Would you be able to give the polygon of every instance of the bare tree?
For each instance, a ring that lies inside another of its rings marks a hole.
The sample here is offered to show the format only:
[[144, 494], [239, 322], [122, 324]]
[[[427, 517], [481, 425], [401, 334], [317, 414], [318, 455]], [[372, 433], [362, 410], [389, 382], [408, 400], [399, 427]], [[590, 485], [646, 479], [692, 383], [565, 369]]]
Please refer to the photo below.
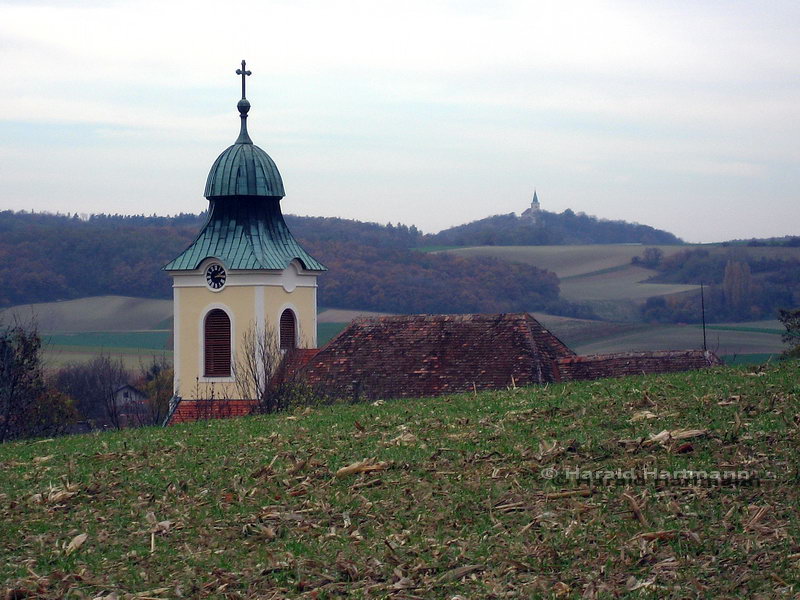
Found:
[[154, 356], [149, 364], [140, 364], [142, 386], [142, 390], [147, 396], [146, 409], [141, 416], [141, 424], [150, 425], [159, 424], [163, 422], [169, 410], [169, 402], [173, 395], [173, 369], [165, 355], [159, 357]]
[[35, 322], [25, 324], [17, 322], [13, 325], [0, 326], [0, 443], [9, 439], [32, 437], [43, 435], [59, 435], [67, 432], [77, 417], [71, 397], [47, 386], [44, 380], [41, 362], [41, 340]]
[[233, 366], [233, 373], [239, 398], [248, 399], [263, 399], [276, 372], [281, 362], [281, 353], [277, 334], [274, 328], [269, 326], [260, 329], [256, 324], [252, 323], [244, 332], [240, 348], [236, 355]]
[[16, 437], [17, 431], [23, 424], [24, 415], [29, 407], [42, 392], [43, 386], [40, 358], [41, 340], [35, 325], [31, 323], [27, 326], [16, 323], [0, 327], [0, 442], [12, 437]]
[[279, 337], [276, 330], [271, 325], [261, 328], [252, 323], [244, 333], [241, 346], [234, 362], [233, 369], [237, 392], [242, 399], [253, 399], [258, 401], [257, 412], [272, 413], [307, 399], [308, 390], [296, 368], [297, 349], [285, 350], [280, 349]]
[[101, 354], [88, 363], [68, 366], [60, 370], [55, 377], [56, 385], [76, 401], [79, 412], [87, 419], [100, 421], [117, 429], [122, 427], [121, 408], [114, 393], [132, 378], [120, 359], [113, 359], [109, 356]]

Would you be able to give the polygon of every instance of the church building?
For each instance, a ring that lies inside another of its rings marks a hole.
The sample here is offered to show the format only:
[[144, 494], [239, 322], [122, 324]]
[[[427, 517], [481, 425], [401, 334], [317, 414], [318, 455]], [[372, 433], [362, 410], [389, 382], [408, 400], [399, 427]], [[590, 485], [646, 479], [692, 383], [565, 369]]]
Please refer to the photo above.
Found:
[[237, 106], [240, 118], [240, 133], [234, 144], [223, 151], [213, 164], [207, 178], [204, 195], [209, 201], [207, 221], [191, 245], [163, 268], [173, 277], [174, 303], [174, 391], [176, 399], [232, 399], [258, 396], [258, 390], [243, 390], [241, 380], [237, 381], [237, 364], [263, 362], [262, 356], [244, 356], [257, 351], [253, 340], [266, 340], [283, 350], [316, 347], [317, 275], [326, 268], [306, 252], [293, 237], [284, 220], [280, 203], [285, 194], [281, 176], [275, 163], [266, 152], [254, 144], [248, 133], [247, 118], [251, 106], [245, 95], [246, 77], [250, 75], [243, 60], [236, 72], [242, 78], [242, 97]]

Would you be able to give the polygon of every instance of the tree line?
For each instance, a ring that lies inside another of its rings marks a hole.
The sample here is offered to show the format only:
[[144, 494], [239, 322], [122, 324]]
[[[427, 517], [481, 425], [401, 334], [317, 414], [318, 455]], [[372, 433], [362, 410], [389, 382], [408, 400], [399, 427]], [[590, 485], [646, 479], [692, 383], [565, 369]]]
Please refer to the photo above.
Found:
[[[800, 260], [793, 256], [766, 256], [735, 246], [712, 251], [703, 248], [687, 249], [665, 258], [659, 248], [647, 248], [641, 257], [635, 257], [632, 262], [658, 271], [657, 275], [648, 281], [663, 283], [705, 284], [705, 312], [707, 321], [714, 322], [767, 319], [776, 317], [780, 310], [798, 306], [800, 302]], [[699, 293], [687, 293], [668, 297], [655, 297], [648, 299], [641, 309], [643, 318], [649, 321], [672, 322], [697, 322], [701, 320], [702, 300]]]
[[[287, 221], [298, 240], [330, 269], [319, 280], [319, 302], [324, 306], [404, 312], [485, 312], [541, 310], [575, 316], [590, 316], [588, 310], [560, 299], [557, 275], [529, 265], [518, 265], [488, 258], [465, 258], [416, 251], [424, 236], [413, 226], [367, 223], [343, 219], [288, 216]], [[0, 279], [7, 283], [0, 288], [0, 306], [70, 299], [111, 294], [168, 299], [171, 295], [171, 280], [160, 268], [191, 243], [203, 223], [204, 215], [180, 215], [176, 217], [132, 217], [116, 215], [93, 215], [87, 219], [74, 216], [7, 212], [0, 213]]]

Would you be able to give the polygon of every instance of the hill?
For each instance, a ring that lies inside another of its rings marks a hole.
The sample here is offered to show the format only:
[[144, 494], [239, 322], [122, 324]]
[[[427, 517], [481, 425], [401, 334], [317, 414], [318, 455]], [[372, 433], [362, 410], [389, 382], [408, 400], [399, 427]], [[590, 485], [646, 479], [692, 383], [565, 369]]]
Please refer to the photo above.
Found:
[[568, 209], [560, 213], [541, 211], [535, 224], [514, 214], [496, 215], [466, 224], [447, 229], [425, 238], [425, 245], [458, 246], [494, 246], [567, 245], [636, 243], [649, 245], [666, 244], [682, 244], [681, 240], [671, 233], [648, 226], [622, 221], [604, 220]]
[[[645, 226], [606, 221], [566, 211], [559, 215], [543, 212], [540, 225], [534, 226], [511, 215], [494, 217], [432, 235], [423, 235], [415, 226], [380, 224], [334, 218], [286, 216], [287, 223], [301, 242], [333, 269], [320, 280], [320, 301], [326, 305], [365, 310], [412, 312], [439, 312], [519, 310], [546, 310], [563, 314], [588, 316], [587, 312], [558, 299], [557, 283], [536, 264], [504, 274], [500, 264], [483, 258], [466, 262], [448, 257], [422, 257], [412, 248], [431, 248], [441, 244], [470, 245], [479, 244], [617, 242], [678, 243], [678, 238]], [[0, 278], [15, 283], [0, 289], [0, 306], [73, 299], [89, 296], [120, 295], [167, 299], [171, 294], [169, 278], [159, 269], [190, 243], [202, 225], [205, 215], [182, 214], [174, 217], [97, 215], [84, 219], [74, 216], [2, 211], [0, 221]], [[556, 237], [532, 239], [527, 234], [544, 230]]]
[[[559, 298], [558, 279], [551, 273], [531, 265], [517, 265], [510, 268], [493, 258], [467, 258], [424, 254], [402, 246], [419, 236], [409, 228], [350, 222], [340, 219], [293, 218], [299, 240], [331, 270], [319, 278], [319, 304], [352, 309], [404, 312], [495, 312], [536, 309], [578, 315], [582, 311]], [[168, 299], [171, 295], [171, 279], [159, 269], [189, 244], [201, 226], [200, 215], [183, 215], [174, 218], [95, 215], [87, 220], [60, 215], [29, 214], [6, 211], [0, 215], [0, 280], [14, 283], [0, 288], [0, 306], [73, 299], [88, 296], [121, 295]]]
[[0, 445], [0, 580], [6, 581], [6, 597], [187, 597], [400, 596], [423, 598], [543, 597], [596, 598], [631, 594], [658, 597], [791, 597], [800, 573], [800, 490], [797, 479], [800, 392], [795, 361], [756, 371], [724, 368], [701, 372], [589, 382], [431, 399], [299, 410], [294, 413]]

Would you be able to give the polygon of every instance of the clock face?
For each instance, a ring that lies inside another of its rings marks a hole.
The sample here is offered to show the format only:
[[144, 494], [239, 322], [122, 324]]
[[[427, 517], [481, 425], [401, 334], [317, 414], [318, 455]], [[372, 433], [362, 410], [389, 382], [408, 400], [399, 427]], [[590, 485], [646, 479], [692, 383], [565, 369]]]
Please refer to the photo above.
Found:
[[214, 263], [209, 265], [205, 273], [207, 284], [212, 290], [220, 290], [225, 285], [226, 279], [226, 273], [224, 268], [221, 265]]

